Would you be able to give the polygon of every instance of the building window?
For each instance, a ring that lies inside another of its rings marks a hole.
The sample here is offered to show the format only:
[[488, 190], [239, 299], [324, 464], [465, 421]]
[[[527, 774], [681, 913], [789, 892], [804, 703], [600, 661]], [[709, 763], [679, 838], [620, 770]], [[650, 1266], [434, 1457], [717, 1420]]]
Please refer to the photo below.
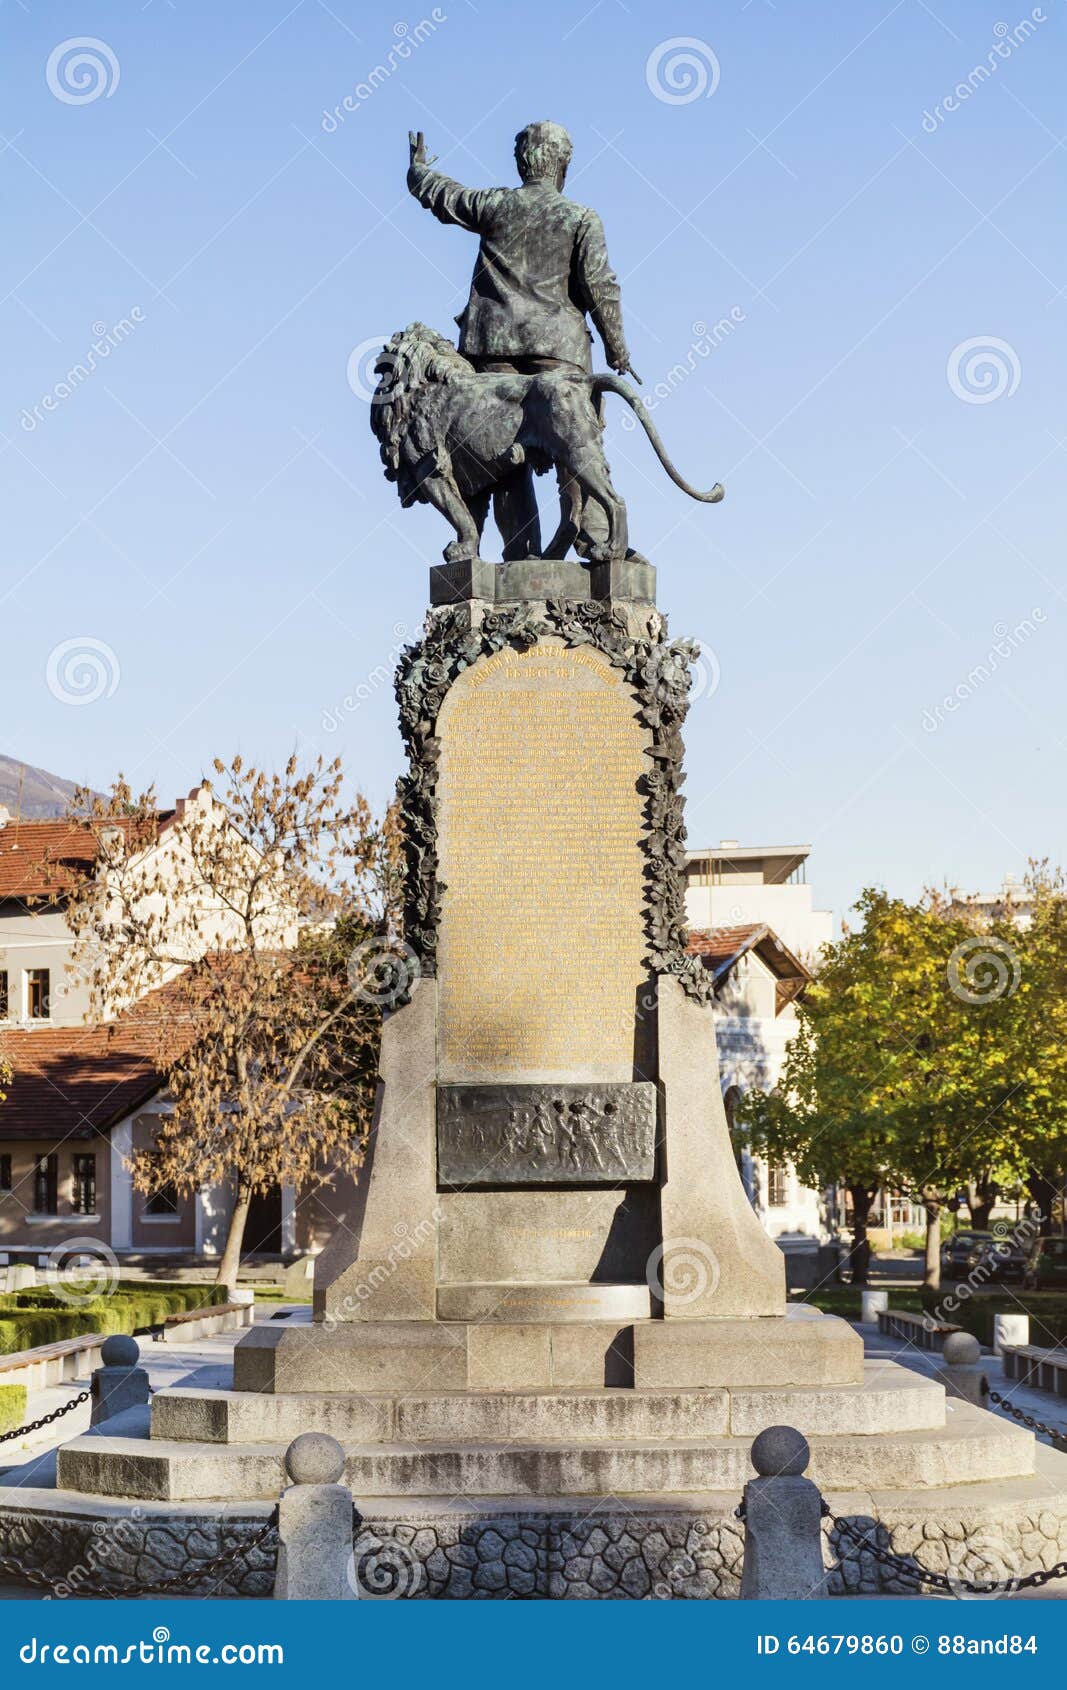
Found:
[[34, 1175], [34, 1211], [39, 1214], [48, 1214], [53, 1215], [58, 1213], [58, 1156], [54, 1152], [36, 1159]]
[[8, 1192], [12, 1191], [12, 1158], [9, 1153], [0, 1154], [0, 1191]]
[[144, 1214], [150, 1216], [177, 1216], [179, 1207], [179, 1199], [176, 1187], [169, 1182], [161, 1185], [149, 1195], [145, 1204]]
[[771, 1164], [768, 1168], [768, 1206], [773, 1207], [784, 1207], [788, 1200], [788, 1172], [785, 1166], [778, 1164]]
[[27, 970], [26, 979], [26, 1012], [29, 1020], [48, 1019], [50, 1012], [50, 970], [42, 968]]
[[7, 1020], [9, 1016], [9, 978], [7, 970], [0, 970], [0, 1021]]
[[96, 1215], [96, 1158], [95, 1154], [86, 1153], [73, 1155], [73, 1212], [82, 1215]]

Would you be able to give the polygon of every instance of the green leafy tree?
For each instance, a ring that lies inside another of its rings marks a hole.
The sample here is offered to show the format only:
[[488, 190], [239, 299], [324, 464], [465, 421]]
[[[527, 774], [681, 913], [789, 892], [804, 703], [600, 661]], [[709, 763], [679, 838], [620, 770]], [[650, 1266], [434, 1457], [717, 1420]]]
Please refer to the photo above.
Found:
[[[801, 1030], [791, 1043], [776, 1100], [753, 1101], [743, 1115], [757, 1148], [791, 1157], [806, 1180], [839, 1178], [851, 1191], [857, 1228], [853, 1264], [861, 1281], [866, 1269], [866, 1217], [878, 1184], [909, 1192], [924, 1205], [926, 1217], [925, 1283], [935, 1289], [939, 1285], [941, 1213], [960, 1188], [976, 1177], [1006, 1177], [1023, 1166], [1016, 1099], [1023, 1090], [1015, 1065], [1017, 968], [999, 947], [1009, 942], [998, 932], [991, 955], [979, 951], [974, 926], [932, 893], [912, 905], [870, 888], [856, 906], [861, 920], [823, 953], [819, 974], [800, 1009]], [[1008, 985], [999, 986], [1006, 962]]]
[[1067, 1180], [1067, 885], [1062, 871], [1043, 862], [1032, 862], [1025, 883], [1025, 896], [1030, 908], [1030, 922], [1013, 936], [1018, 954], [1019, 987], [1012, 1000], [1016, 1012], [1013, 1030], [1013, 1060], [1022, 1083], [1011, 1101], [1013, 1123], [1024, 1162], [1023, 1176], [1039, 1212], [1043, 1232], [1048, 1235], [1057, 1223], [1064, 1225], [1064, 1191]]

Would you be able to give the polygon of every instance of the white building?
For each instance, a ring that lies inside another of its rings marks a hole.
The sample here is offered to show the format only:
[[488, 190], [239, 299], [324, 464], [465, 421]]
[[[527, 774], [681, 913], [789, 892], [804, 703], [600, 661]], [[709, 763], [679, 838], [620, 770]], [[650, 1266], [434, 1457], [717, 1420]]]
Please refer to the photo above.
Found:
[[[67, 896], [78, 881], [104, 874], [105, 845], [113, 860], [121, 859], [126, 895], [132, 899], [140, 916], [151, 915], [163, 922], [169, 906], [156, 883], [188, 886], [197, 879], [190, 869], [190, 850], [202, 850], [206, 828], [231, 827], [227, 813], [205, 781], [155, 817], [148, 844], [137, 844], [133, 822], [123, 817], [87, 825], [67, 817], [23, 820], [0, 807], [0, 1028], [65, 1028], [86, 1025], [93, 1008], [85, 972], [77, 966], [75, 937], [66, 915]], [[171, 910], [169, 940], [192, 961], [242, 938], [240, 917], [217, 896], [203, 895]], [[274, 933], [280, 947], [290, 948], [296, 940], [295, 914], [283, 907], [265, 917], [265, 930]], [[130, 1004], [115, 1001], [104, 1018], [110, 1020]], [[174, 965], [152, 983], [160, 984], [178, 970]], [[121, 926], [121, 906], [116, 898], [115, 921]]]
[[812, 967], [817, 963], [820, 947], [832, 939], [832, 912], [815, 909], [812, 888], [807, 884], [806, 867], [810, 845], [741, 846], [736, 840], [729, 840], [687, 853], [687, 914], [692, 930], [727, 928], [750, 924], [766, 924], [799, 959]]
[[954, 913], [976, 913], [982, 920], [991, 921], [1009, 918], [1020, 928], [1028, 928], [1032, 919], [1032, 898], [1024, 883], [1013, 874], [1006, 873], [1000, 890], [984, 893], [970, 893], [955, 887], [950, 889], [951, 907]]
[[[724, 1100], [731, 1127], [738, 1103], [749, 1090], [772, 1091], [778, 1083], [788, 1044], [797, 1027], [796, 1006], [813, 974], [821, 947], [832, 939], [832, 912], [817, 909], [805, 875], [810, 846], [741, 847], [737, 841], [729, 840], [687, 855], [687, 913], [690, 926], [690, 949], [701, 956], [716, 978], [716, 1026]], [[766, 1229], [790, 1258], [793, 1283], [813, 1280], [817, 1250], [829, 1237], [824, 1194], [802, 1184], [791, 1164], [770, 1164], [745, 1149], [738, 1151], [738, 1163], [748, 1194]]]

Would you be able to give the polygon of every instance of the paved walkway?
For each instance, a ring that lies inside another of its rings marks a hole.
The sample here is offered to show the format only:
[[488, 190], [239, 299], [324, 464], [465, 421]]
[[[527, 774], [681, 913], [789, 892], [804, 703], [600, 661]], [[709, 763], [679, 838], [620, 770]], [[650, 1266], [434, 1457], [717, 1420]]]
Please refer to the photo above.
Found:
[[[140, 1337], [141, 1365], [147, 1369], [152, 1389], [177, 1386], [198, 1386], [205, 1389], [226, 1389], [232, 1382], [232, 1352], [246, 1329], [237, 1329], [181, 1344], [157, 1342], [146, 1336]], [[50, 1425], [22, 1439], [14, 1439], [0, 1445], [0, 1485], [5, 1472], [24, 1463], [28, 1459], [84, 1433], [89, 1427], [90, 1405], [88, 1401]], [[88, 1372], [74, 1379], [29, 1394], [25, 1419], [30, 1422], [59, 1407], [90, 1387]], [[284, 1311], [289, 1320], [310, 1319], [310, 1307], [269, 1303], [256, 1310], [256, 1324], [269, 1323], [275, 1314]]]
[[[1033, 1389], [1007, 1378], [999, 1358], [983, 1352], [982, 1363], [992, 1388], [1042, 1422], [1063, 1430], [1067, 1437], [1067, 1399], [1059, 1398], [1050, 1392]], [[926, 1351], [905, 1340], [883, 1336], [873, 1324], [853, 1323], [864, 1340], [865, 1353], [868, 1359], [892, 1360], [931, 1377], [941, 1362], [940, 1354]], [[990, 1403], [990, 1411], [1010, 1421], [1014, 1418]], [[1038, 1433], [1042, 1442], [1051, 1445], [1052, 1439]]]

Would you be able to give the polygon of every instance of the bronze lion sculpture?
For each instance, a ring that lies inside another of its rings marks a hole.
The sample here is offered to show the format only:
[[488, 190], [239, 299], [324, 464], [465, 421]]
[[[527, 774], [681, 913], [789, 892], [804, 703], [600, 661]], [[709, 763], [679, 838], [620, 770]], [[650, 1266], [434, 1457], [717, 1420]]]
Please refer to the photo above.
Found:
[[[395, 481], [402, 504], [429, 503], [450, 521], [457, 537], [443, 550], [446, 563], [477, 558], [491, 498], [504, 544], [504, 559], [529, 556], [563, 558], [571, 545], [594, 563], [626, 556], [628, 548], [626, 508], [612, 486], [602, 442], [601, 396], [612, 391], [632, 406], [671, 481], [697, 501], [716, 504], [724, 495], [720, 484], [703, 493], [686, 482], [672, 465], [659, 435], [633, 388], [616, 376], [557, 369], [534, 375], [478, 372], [450, 341], [419, 322], [392, 336], [374, 367], [379, 381], [371, 402], [371, 423], [388, 479]], [[522, 471], [527, 464], [537, 475], [557, 467], [563, 506], [560, 524], [550, 544], [540, 552], [536, 502], [524, 490], [530, 479]], [[607, 515], [607, 537], [591, 540], [582, 529], [582, 509], [594, 499]]]

